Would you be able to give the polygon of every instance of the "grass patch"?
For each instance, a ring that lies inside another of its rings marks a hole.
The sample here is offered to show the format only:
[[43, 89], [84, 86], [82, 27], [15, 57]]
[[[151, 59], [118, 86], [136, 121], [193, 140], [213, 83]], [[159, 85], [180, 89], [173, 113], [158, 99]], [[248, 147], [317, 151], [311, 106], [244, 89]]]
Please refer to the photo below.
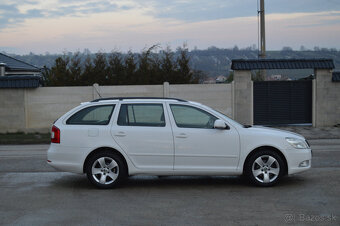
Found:
[[0, 143], [1, 145], [8, 144], [49, 144], [50, 142], [51, 137], [50, 133], [28, 133], [26, 134], [22, 132], [17, 132], [19, 133], [0, 133]]

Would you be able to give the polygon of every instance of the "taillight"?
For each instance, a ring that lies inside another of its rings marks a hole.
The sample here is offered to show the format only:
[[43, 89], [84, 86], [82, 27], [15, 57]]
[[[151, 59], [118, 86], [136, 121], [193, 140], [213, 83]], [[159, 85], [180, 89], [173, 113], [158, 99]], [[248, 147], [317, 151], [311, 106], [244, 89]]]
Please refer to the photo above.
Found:
[[60, 129], [57, 127], [53, 125], [51, 132], [51, 143], [60, 143]]

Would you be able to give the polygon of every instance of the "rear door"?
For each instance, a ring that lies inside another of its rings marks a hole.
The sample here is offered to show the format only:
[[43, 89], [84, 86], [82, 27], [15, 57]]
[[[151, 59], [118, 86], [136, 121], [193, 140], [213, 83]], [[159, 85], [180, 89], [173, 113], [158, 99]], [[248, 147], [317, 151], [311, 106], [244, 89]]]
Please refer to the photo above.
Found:
[[114, 139], [118, 144], [128, 155], [136, 167], [146, 171], [163, 170], [173, 170], [174, 147], [173, 142], [172, 132], [165, 106], [162, 102], [138, 103], [128, 102], [130, 103], [121, 103], [118, 116], [111, 132]]

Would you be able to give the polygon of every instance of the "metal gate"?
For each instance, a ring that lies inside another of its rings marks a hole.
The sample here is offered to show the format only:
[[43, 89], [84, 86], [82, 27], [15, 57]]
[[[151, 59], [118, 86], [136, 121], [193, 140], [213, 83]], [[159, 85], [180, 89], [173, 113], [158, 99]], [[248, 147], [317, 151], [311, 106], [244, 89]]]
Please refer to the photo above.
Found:
[[304, 80], [302, 81], [268, 81], [254, 82], [254, 124], [259, 125], [269, 125], [292, 124], [301, 124], [312, 123], [312, 80]]

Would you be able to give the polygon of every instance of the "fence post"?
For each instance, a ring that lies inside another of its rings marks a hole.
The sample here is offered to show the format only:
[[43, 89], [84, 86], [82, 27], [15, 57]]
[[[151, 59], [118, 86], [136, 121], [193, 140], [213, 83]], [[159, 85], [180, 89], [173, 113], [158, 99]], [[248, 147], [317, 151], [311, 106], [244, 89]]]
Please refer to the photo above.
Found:
[[332, 71], [328, 69], [315, 69], [314, 73], [315, 75], [315, 88], [314, 92], [315, 98], [315, 107], [314, 123], [313, 127], [319, 127], [332, 126], [340, 124], [340, 106], [339, 102], [340, 98], [340, 91], [339, 93], [340, 84], [336, 82], [332, 82]]
[[100, 89], [100, 88], [99, 84], [95, 83], [94, 85], [93, 83], [93, 100], [100, 98], [101, 98]]
[[163, 85], [163, 97], [167, 98], [170, 97], [170, 86], [169, 82], [164, 82]]
[[233, 116], [235, 120], [243, 124], [250, 125], [254, 124], [253, 123], [253, 83], [251, 79], [251, 71], [249, 70], [235, 70], [234, 73], [234, 83], [233, 90], [234, 94], [233, 96], [234, 100], [234, 104], [233, 109], [234, 114]]

